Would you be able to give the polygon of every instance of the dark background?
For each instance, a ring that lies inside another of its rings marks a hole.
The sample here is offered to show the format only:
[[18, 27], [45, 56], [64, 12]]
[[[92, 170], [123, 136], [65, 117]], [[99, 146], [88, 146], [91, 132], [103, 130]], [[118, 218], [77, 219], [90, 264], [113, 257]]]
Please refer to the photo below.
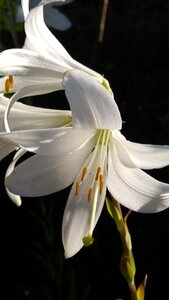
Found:
[[[99, 21], [103, 1], [97, 0], [76, 0], [70, 4], [60, 8], [72, 21], [72, 28], [66, 32], [59, 32], [51, 30], [75, 59], [103, 74], [109, 81], [124, 122], [122, 132], [129, 140], [142, 143], [169, 144], [169, 109], [168, 98], [169, 76], [169, 4], [168, 0], [132, 0], [128, 1], [114, 0], [109, 1], [104, 38], [102, 43], [98, 43]], [[8, 198], [5, 192], [3, 180], [6, 168], [12, 156], [9, 156], [1, 162], [1, 179], [0, 190], [1, 196], [0, 223], [0, 271], [2, 279], [0, 283], [0, 299], [6, 300], [12, 297], [16, 299], [41, 300], [92, 300], [98, 297], [114, 300], [119, 297], [125, 300], [131, 299], [127, 285], [119, 270], [119, 263], [122, 249], [120, 239], [114, 223], [105, 207], [94, 232], [95, 243], [89, 248], [85, 248], [72, 258], [65, 261], [64, 257], [61, 236], [61, 226], [63, 212], [70, 188], [47, 197], [32, 199], [23, 198], [23, 204], [19, 209]], [[169, 280], [168, 276], [169, 260], [168, 256], [169, 250], [169, 226], [168, 222], [169, 210], [156, 214], [143, 214], [132, 212], [128, 220], [129, 229], [132, 237], [133, 247], [137, 270], [136, 275], [136, 285], [140, 284], [146, 273], [148, 276], [145, 300], [167, 299]], [[63, 91], [40, 97], [33, 97], [34, 105], [67, 108], [64, 97]], [[168, 168], [149, 172], [156, 178], [169, 183]], [[7, 48], [14, 47], [9, 32], [4, 32], [2, 39]], [[24, 40], [24, 33], [19, 33], [21, 47]]]

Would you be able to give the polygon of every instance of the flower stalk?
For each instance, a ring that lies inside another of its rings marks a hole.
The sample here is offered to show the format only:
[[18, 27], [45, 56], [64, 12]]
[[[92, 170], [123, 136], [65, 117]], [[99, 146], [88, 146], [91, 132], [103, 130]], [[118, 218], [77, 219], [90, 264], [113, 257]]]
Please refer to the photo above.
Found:
[[132, 250], [132, 242], [130, 233], [127, 224], [127, 220], [129, 215], [131, 211], [130, 210], [124, 218], [123, 216], [120, 205], [113, 197], [109, 198], [107, 196], [106, 201], [106, 203], [107, 209], [111, 216], [114, 220], [121, 239], [123, 249], [121, 258], [120, 263], [120, 270], [123, 277], [124, 277], [128, 284], [130, 290], [131, 298], [133, 300], [144, 300], [147, 275], [145, 275], [145, 278], [138, 288], [136, 286], [135, 281], [136, 267], [134, 258]]

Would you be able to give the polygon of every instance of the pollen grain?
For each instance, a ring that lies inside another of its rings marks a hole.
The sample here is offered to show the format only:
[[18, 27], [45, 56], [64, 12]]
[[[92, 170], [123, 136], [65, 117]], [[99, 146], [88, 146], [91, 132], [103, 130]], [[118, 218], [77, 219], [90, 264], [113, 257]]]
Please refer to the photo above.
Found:
[[92, 198], [92, 187], [90, 187], [88, 191], [88, 202], [91, 202]]

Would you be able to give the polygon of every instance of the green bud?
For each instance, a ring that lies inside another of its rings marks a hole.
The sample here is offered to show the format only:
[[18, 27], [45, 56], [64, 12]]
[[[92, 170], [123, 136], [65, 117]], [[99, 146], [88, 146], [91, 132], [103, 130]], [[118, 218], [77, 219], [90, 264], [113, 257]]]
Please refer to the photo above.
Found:
[[127, 248], [128, 251], [131, 251], [132, 249], [132, 245], [131, 236], [128, 230], [127, 224], [125, 222], [124, 225], [122, 234], [122, 238], [124, 242], [125, 246], [124, 244], [124, 247]]
[[132, 252], [128, 252], [130, 253], [127, 255], [122, 256], [120, 263], [120, 269], [123, 276], [127, 282], [130, 286], [133, 284], [136, 271], [135, 264]]
[[121, 213], [118, 209], [113, 201], [107, 197], [106, 198], [106, 206], [109, 213], [114, 220], [116, 224], [118, 231], [121, 231], [122, 228], [121, 228], [123, 224], [123, 220], [121, 214]]

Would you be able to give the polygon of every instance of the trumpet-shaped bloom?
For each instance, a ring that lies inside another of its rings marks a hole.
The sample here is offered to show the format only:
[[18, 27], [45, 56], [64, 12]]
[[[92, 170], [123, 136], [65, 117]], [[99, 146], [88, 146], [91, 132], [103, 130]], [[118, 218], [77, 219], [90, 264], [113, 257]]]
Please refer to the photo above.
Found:
[[25, 28], [26, 38], [24, 46], [22, 49], [11, 49], [3, 51], [0, 55], [0, 76], [9, 76], [9, 78], [5, 77], [0, 80], [0, 84], [1, 92], [15, 92], [23, 87], [27, 87], [27, 93], [32, 95], [48, 93], [54, 91], [60, 90], [64, 88], [62, 83], [65, 72], [74, 69], [82, 70], [90, 75], [100, 82], [104, 81], [106, 85], [107, 82], [100, 74], [81, 64], [72, 58], [61, 44], [48, 29], [44, 21], [44, 14], [43, 16], [44, 5], [55, 1], [41, 1], [39, 5], [34, 8], [29, 12], [29, 1], [22, 1], [22, 4], [25, 17]]
[[3, 142], [20, 146], [22, 150], [33, 151], [35, 155], [15, 166], [21, 154], [17, 153], [7, 172], [5, 183], [10, 193], [23, 196], [33, 197], [45, 195], [56, 192], [72, 184], [72, 186], [63, 216], [62, 237], [66, 257], [70, 257], [77, 253], [84, 245], [89, 246], [93, 241], [93, 231], [101, 213], [104, 203], [107, 189], [117, 201], [129, 209], [140, 212], [151, 213], [158, 212], [169, 207], [169, 184], [158, 181], [140, 169], [160, 168], [169, 165], [169, 146], [151, 145], [140, 144], [127, 141], [120, 131], [122, 124], [121, 117], [117, 106], [111, 94], [99, 83], [81, 71], [74, 70], [66, 73], [63, 83], [72, 112], [72, 126], [56, 128], [25, 130], [15, 130], [8, 133], [1, 133], [0, 137]]

